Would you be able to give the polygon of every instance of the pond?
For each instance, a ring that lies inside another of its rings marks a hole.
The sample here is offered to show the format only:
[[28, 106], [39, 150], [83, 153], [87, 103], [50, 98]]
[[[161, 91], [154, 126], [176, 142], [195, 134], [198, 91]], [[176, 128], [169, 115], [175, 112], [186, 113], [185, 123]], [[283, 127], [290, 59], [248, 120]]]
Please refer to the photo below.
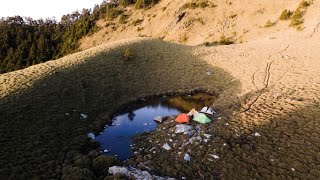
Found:
[[128, 110], [121, 113], [114, 118], [112, 124], [107, 126], [100, 135], [95, 138], [100, 143], [100, 147], [103, 151], [103, 154], [115, 156], [120, 160], [126, 160], [134, 155], [131, 149], [133, 143], [132, 136], [141, 133], [148, 131], [152, 131], [156, 129], [157, 123], [153, 119], [154, 117], [159, 116], [166, 116], [177, 115], [182, 112], [187, 112], [193, 108], [199, 110], [203, 107], [212, 105], [214, 101], [214, 97], [210, 95], [202, 93], [184, 96], [164, 97], [147, 100], [140, 103], [143, 105], [137, 107], [133, 109]]

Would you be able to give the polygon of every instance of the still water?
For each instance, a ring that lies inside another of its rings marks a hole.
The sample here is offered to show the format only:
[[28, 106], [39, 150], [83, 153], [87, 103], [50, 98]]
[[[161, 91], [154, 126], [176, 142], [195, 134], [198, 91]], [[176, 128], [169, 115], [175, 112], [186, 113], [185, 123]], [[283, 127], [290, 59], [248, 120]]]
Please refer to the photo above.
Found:
[[112, 125], [105, 128], [101, 135], [97, 136], [96, 139], [100, 144], [100, 149], [105, 150], [104, 154], [109, 155], [116, 156], [120, 160], [126, 160], [134, 155], [131, 149], [133, 142], [131, 137], [139, 133], [156, 130], [157, 123], [153, 119], [154, 117], [159, 116], [164, 116], [177, 115], [181, 112], [187, 112], [193, 108], [200, 109], [204, 106], [208, 106], [212, 104], [214, 100], [212, 96], [205, 94], [199, 94], [191, 96], [184, 96], [159, 98], [146, 103], [143, 107], [138, 108], [129, 112], [124, 112], [114, 118]]

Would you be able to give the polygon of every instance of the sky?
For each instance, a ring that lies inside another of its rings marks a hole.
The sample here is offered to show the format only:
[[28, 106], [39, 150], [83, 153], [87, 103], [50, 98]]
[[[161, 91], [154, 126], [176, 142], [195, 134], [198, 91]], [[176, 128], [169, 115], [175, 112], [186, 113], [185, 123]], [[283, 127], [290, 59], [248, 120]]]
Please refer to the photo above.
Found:
[[44, 18], [43, 19], [55, 17], [59, 22], [62, 16], [62, 15], [66, 14], [71, 13], [77, 10], [81, 11], [84, 8], [90, 9], [89, 8], [93, 9], [94, 5], [96, 4], [100, 5], [103, 0], [0, 0], [0, 17], [15, 16], [15, 15], [31, 17], [34, 19]]

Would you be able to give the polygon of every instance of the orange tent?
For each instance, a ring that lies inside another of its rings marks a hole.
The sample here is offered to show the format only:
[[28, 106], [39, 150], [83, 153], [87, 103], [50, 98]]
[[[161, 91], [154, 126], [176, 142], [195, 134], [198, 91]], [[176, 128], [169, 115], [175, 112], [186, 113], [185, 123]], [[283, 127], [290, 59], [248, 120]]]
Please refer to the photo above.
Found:
[[178, 123], [189, 123], [189, 116], [186, 114], [184, 113], [179, 114], [178, 117], [174, 120]]

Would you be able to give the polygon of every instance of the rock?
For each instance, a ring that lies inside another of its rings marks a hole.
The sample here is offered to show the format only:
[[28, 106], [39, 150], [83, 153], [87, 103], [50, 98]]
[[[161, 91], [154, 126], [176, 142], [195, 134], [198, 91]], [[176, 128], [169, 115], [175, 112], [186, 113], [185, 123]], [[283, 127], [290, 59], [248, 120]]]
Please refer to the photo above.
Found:
[[104, 153], [108, 153], [110, 151], [106, 149], [103, 150]]
[[201, 142], [202, 140], [203, 139], [199, 136], [195, 137], [193, 137], [189, 139], [189, 143], [192, 144], [195, 142], [198, 142], [196, 141]]
[[184, 160], [187, 161], [191, 161], [191, 159], [190, 155], [186, 153], [184, 156]]
[[204, 136], [208, 139], [210, 139], [212, 135], [208, 134], [204, 134]]
[[154, 117], [153, 120], [157, 122], [160, 122], [161, 123], [163, 119], [162, 116], [156, 116], [158, 117]]
[[87, 119], [88, 117], [88, 115], [87, 114], [81, 113], [80, 116], [81, 119]]
[[171, 150], [172, 148], [166, 143], [161, 147], [167, 150]]
[[259, 137], [261, 136], [260, 133], [256, 132], [255, 134], [254, 132], [254, 136]]
[[209, 155], [215, 159], [219, 159], [219, 156], [212, 154]]
[[182, 133], [192, 130], [192, 127], [188, 125], [183, 124], [180, 124], [176, 125], [175, 133], [178, 134], [178, 133]]
[[95, 135], [91, 132], [86, 135], [93, 140], [94, 138], [95, 140]]
[[129, 175], [129, 171], [126, 167], [116, 166], [111, 166], [113, 167], [109, 167], [108, 171], [109, 173], [114, 175], [116, 174], [120, 174], [128, 176]]
[[194, 130], [190, 130], [183, 133], [184, 134], [188, 135], [188, 137], [192, 137], [195, 133], [195, 131]]

